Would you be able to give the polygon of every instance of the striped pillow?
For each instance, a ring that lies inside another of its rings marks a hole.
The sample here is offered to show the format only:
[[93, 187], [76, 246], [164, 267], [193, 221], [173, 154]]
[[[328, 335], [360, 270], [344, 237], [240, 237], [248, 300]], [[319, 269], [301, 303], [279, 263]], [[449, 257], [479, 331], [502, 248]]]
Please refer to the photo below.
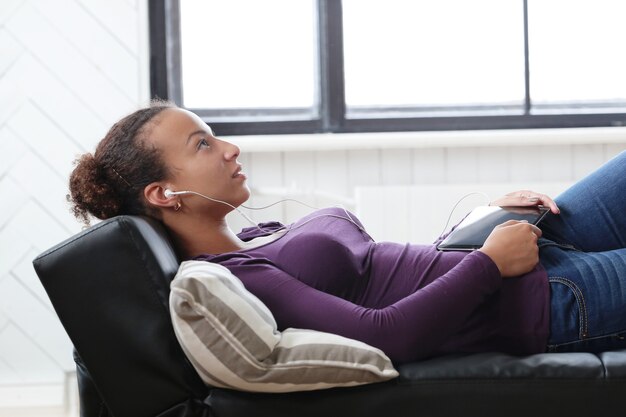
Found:
[[245, 289], [241, 281], [223, 266], [203, 261], [187, 261], [182, 263], [176, 276], [171, 284], [170, 307], [175, 333], [185, 353], [205, 383], [212, 386], [258, 392], [281, 392], [315, 390], [341, 386], [352, 386], [388, 380], [398, 375], [388, 357], [381, 351], [363, 343], [336, 335], [322, 332], [289, 328], [280, 333], [271, 313], [261, 301]]

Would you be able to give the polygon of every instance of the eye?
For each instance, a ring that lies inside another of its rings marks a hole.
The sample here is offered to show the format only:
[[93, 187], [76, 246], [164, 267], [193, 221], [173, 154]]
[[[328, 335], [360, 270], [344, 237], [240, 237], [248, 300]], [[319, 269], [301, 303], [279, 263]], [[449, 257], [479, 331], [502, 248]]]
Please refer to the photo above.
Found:
[[210, 146], [208, 142], [205, 138], [201, 138], [203, 139], [200, 139], [197, 145], [197, 150], [199, 150], [203, 148], [207, 148]]

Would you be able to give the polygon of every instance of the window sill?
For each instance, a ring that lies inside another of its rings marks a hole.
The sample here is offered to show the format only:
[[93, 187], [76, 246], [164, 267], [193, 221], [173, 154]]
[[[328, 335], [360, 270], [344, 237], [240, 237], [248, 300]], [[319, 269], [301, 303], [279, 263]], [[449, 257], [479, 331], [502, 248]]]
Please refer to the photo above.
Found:
[[226, 136], [222, 138], [239, 146], [243, 152], [321, 151], [334, 150], [420, 148], [463, 147], [484, 147], [595, 144], [626, 143], [626, 127], [601, 127], [597, 128], [535, 129], [495, 130], [413, 132], [362, 133], [277, 135]]

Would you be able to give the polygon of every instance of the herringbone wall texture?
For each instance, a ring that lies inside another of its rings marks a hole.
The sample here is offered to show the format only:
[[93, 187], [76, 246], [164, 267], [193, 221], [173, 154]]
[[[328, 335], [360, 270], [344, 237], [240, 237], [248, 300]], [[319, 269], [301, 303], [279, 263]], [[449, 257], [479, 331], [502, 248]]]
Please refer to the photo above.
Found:
[[32, 267], [32, 260], [36, 255], [80, 230], [81, 226], [71, 215], [66, 201], [67, 179], [76, 155], [91, 150], [114, 121], [148, 100], [146, 5], [142, 0], [0, 0], [0, 336], [0, 385], [64, 383], [65, 372], [73, 371], [71, 346]]

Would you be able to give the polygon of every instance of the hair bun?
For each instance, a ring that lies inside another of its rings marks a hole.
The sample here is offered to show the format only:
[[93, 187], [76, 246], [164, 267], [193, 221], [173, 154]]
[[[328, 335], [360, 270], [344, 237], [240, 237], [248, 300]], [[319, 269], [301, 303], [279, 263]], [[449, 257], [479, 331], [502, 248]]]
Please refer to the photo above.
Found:
[[107, 219], [120, 214], [120, 209], [122, 205], [121, 197], [117, 191], [112, 187], [110, 182], [107, 177], [106, 170], [95, 158], [93, 154], [89, 153], [85, 153], [75, 160], [75, 168], [70, 176], [69, 183], [70, 194], [67, 196], [68, 200], [72, 205], [71, 209], [76, 218], [89, 225], [90, 215], [100, 219]]
[[106, 219], [119, 215], [147, 215], [159, 218], [159, 210], [147, 205], [143, 193], [144, 187], [154, 181], [159, 181], [167, 177], [168, 169], [161, 157], [161, 151], [150, 142], [149, 137], [152, 127], [147, 125], [161, 112], [176, 106], [171, 104], [157, 102], [149, 107], [140, 109], [126, 116], [114, 124], [98, 144], [94, 153], [86, 153], [80, 156], [74, 161], [75, 167], [70, 176], [69, 183], [70, 194], [66, 197], [71, 205], [71, 212], [87, 226], [91, 216], [101, 219]]

